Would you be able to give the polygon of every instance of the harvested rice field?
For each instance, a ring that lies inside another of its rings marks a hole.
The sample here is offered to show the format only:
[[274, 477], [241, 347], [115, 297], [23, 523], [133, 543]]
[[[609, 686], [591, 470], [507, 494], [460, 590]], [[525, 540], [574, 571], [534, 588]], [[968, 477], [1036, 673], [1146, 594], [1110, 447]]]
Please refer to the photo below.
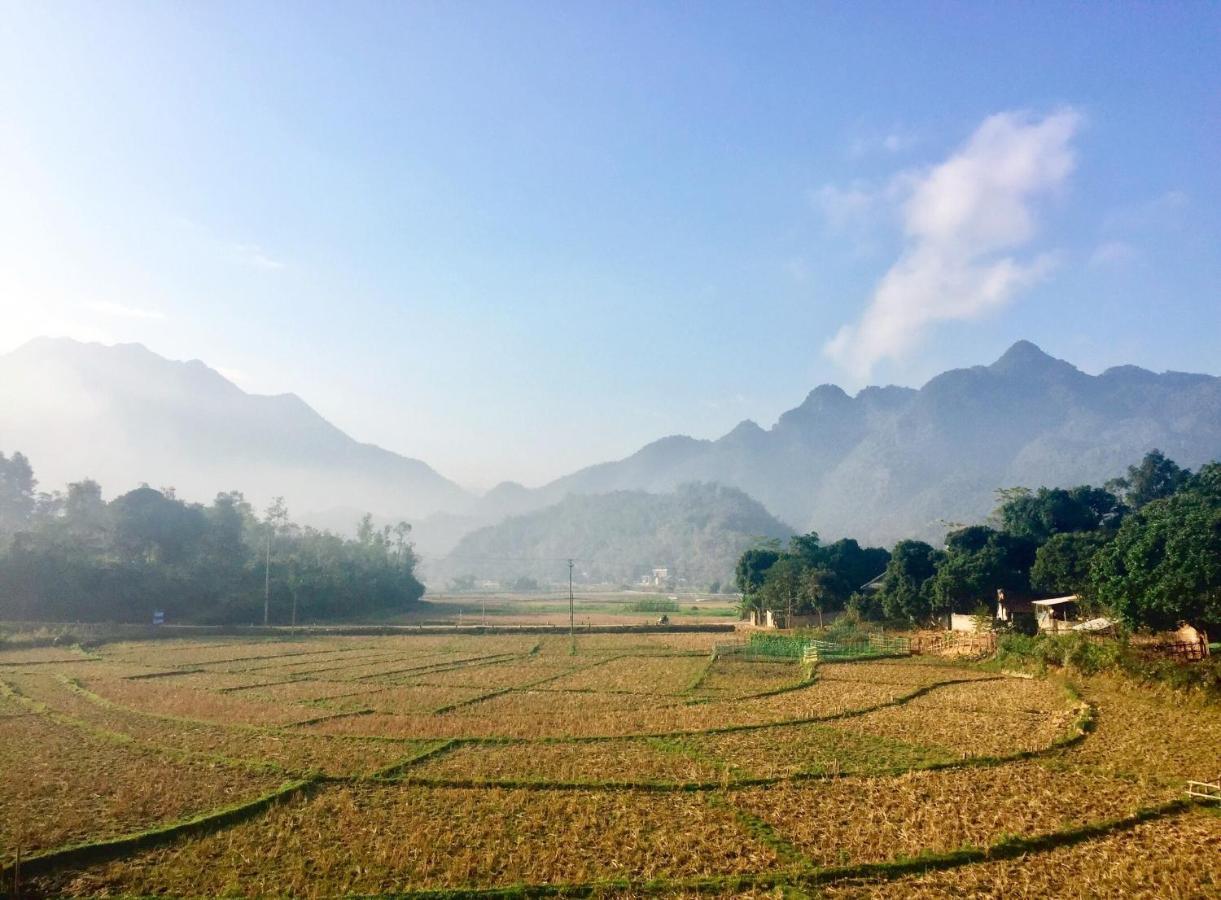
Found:
[[0, 879], [23, 896], [473, 894], [671, 896], [1074, 896], [1221, 897], [1221, 811], [1184, 796], [1185, 781], [1221, 776], [1221, 711], [1216, 706], [1113, 681], [1018, 677], [922, 657], [825, 664], [810, 672], [795, 662], [712, 658], [716, 633], [579, 635], [575, 654], [563, 636], [485, 634], [178, 639], [0, 652]]

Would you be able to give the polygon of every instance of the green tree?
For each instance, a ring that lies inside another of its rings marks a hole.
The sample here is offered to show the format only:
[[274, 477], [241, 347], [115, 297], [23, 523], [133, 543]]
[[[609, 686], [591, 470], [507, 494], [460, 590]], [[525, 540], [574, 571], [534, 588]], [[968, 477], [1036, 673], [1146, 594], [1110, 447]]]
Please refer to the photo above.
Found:
[[781, 558], [781, 553], [777, 547], [769, 545], [748, 548], [739, 559], [735, 569], [736, 583], [748, 604], [761, 588], [768, 571]]
[[1129, 467], [1126, 475], [1109, 482], [1107, 487], [1122, 494], [1124, 500], [1128, 506], [1138, 509], [1155, 500], [1169, 497], [1186, 484], [1191, 477], [1190, 471], [1180, 467], [1159, 450], [1155, 449], [1145, 455], [1140, 463]]
[[809, 568], [802, 572], [800, 578], [800, 603], [797, 611], [806, 613], [812, 610], [818, 614], [820, 628], [823, 624], [823, 612], [841, 608], [846, 600], [846, 596], [841, 585], [843, 580], [829, 569], [819, 568]]
[[758, 595], [761, 608], [788, 615], [799, 610], [802, 598], [802, 577], [805, 570], [799, 559], [789, 556], [781, 556], [767, 571]]
[[1213, 488], [1216, 470], [1212, 468], [1206, 476], [1193, 479], [1189, 488], [1169, 497], [1149, 501], [1123, 523], [1114, 541], [1100, 550], [1091, 566], [1089, 581], [1091, 593], [1096, 600], [1116, 611], [1128, 624], [1162, 629], [1175, 627], [1181, 620], [1206, 627], [1221, 626], [1221, 493]]
[[1018, 537], [983, 526], [969, 526], [950, 533], [946, 539], [946, 551], [933, 582], [934, 611], [938, 613], [971, 613], [982, 603], [991, 605], [998, 589], [1020, 595], [1029, 591], [1029, 572], [1034, 560], [1036, 544], [1027, 538]]
[[1096, 531], [1056, 533], [1037, 550], [1030, 578], [1032, 588], [1040, 592], [1056, 594], [1081, 594], [1088, 588], [1090, 565], [1095, 555], [1114, 536], [1110, 532]]
[[876, 597], [885, 615], [893, 619], [903, 619], [917, 623], [927, 622], [931, 617], [933, 609], [933, 597], [932, 586], [938, 563], [944, 554], [925, 542], [916, 540], [907, 540], [898, 542], [892, 550], [884, 572], [881, 587]]
[[1043, 487], [1034, 492], [1024, 488], [1008, 489], [998, 492], [1002, 502], [993, 515], [1005, 533], [1040, 543], [1045, 542], [1055, 534], [1096, 530], [1100, 528], [1117, 526], [1124, 510], [1123, 503], [1109, 490], [1086, 485], [1067, 489]]
[[10, 459], [0, 452], [0, 532], [17, 530], [28, 525], [34, 512], [36, 500], [35, 489], [37, 482], [34, 477], [33, 470], [26, 456], [20, 452], [15, 452]]

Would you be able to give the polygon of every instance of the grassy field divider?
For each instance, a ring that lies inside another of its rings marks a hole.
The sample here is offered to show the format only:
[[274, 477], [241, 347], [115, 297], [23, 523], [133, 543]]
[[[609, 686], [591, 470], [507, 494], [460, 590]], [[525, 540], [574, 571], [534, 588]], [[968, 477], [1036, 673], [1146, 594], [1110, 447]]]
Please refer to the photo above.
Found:
[[427, 674], [448, 671], [465, 668], [477, 668], [504, 663], [521, 658], [521, 654], [511, 653], [479, 656], [461, 660], [428, 663], [424, 665], [416, 665], [388, 671], [359, 676], [348, 680], [355, 682], [360, 682], [366, 679], [383, 678], [394, 675], [413, 674]]
[[31, 711], [31, 715], [41, 716], [61, 725], [83, 732], [103, 741], [122, 746], [138, 753], [169, 758], [184, 762], [203, 762], [260, 774], [270, 774], [296, 778], [298, 774], [267, 760], [252, 760], [167, 746], [140, 740], [129, 734], [99, 727], [85, 720], [64, 714], [41, 702], [25, 696], [13, 685], [0, 680], [0, 696], [13, 700]]
[[393, 781], [408, 769], [426, 760], [434, 758], [461, 746], [461, 741], [453, 740], [448, 740], [432, 744], [411, 755], [367, 776], [365, 780], [380, 780]]
[[718, 658], [714, 655], [709, 655], [707, 662], [700, 669], [692, 680], [685, 687], [681, 694], [686, 695], [694, 694], [699, 688], [711, 673]]
[[[21, 858], [20, 869], [23, 876], [40, 874], [59, 869], [80, 867], [117, 858], [174, 841], [183, 836], [207, 833], [228, 827], [264, 811], [279, 802], [313, 789], [322, 782], [318, 777], [310, 777], [288, 782], [273, 791], [253, 799], [189, 818], [119, 837], [72, 845]], [[12, 884], [13, 879], [13, 863], [0, 867], [0, 883]]]
[[780, 869], [766, 872], [678, 879], [614, 879], [581, 883], [522, 884], [490, 888], [465, 887], [461, 888], [424, 890], [382, 895], [407, 900], [463, 900], [469, 898], [594, 897], [629, 892], [635, 895], [658, 895], [682, 893], [724, 893], [754, 889], [768, 890], [787, 887], [810, 888], [846, 882], [867, 886], [871, 882], [895, 880], [907, 876], [983, 863], [1019, 858], [1085, 842], [1130, 830], [1144, 823], [1182, 814], [1197, 804], [1187, 800], [1177, 800], [1141, 809], [1128, 816], [1023, 838], [1009, 838], [983, 848], [968, 847], [957, 850], [879, 862], [804, 869]]
[[368, 707], [360, 709], [329, 713], [298, 721], [287, 723], [287, 727], [291, 729], [312, 725], [331, 720], [369, 715], [375, 713], [375, 709]]
[[593, 663], [569, 669], [537, 679], [527, 683], [500, 688], [490, 692], [442, 706], [432, 710], [432, 714], [437, 715], [447, 713], [453, 710], [477, 704], [505, 694], [532, 690], [542, 685], [564, 677], [603, 665], [617, 659], [624, 658], [627, 653], [603, 658]]
[[123, 676], [123, 680], [145, 680], [172, 677], [190, 674], [195, 674], [204, 673], [208, 671], [201, 668], [176, 668], [178, 669], [161, 670], [150, 672], [131, 675]]
[[[219, 722], [144, 710], [124, 705], [97, 694], [87, 688], [76, 679], [56, 674], [55, 679], [88, 701], [96, 705], [129, 715], [194, 727], [201, 726], [225, 730], [249, 731], [264, 734], [304, 734], [314, 739], [361, 742], [396, 743], [417, 743], [422, 739], [379, 735], [354, 735], [294, 732], [290, 726], [274, 725], [256, 725], [244, 722]], [[421, 740], [437, 740], [424, 738]]]
[[771, 850], [782, 863], [803, 870], [809, 870], [815, 868], [814, 862], [780, 834], [767, 822], [735, 804], [723, 793], [709, 793], [703, 797], [705, 803], [714, 809], [731, 814], [745, 833], [751, 838]]

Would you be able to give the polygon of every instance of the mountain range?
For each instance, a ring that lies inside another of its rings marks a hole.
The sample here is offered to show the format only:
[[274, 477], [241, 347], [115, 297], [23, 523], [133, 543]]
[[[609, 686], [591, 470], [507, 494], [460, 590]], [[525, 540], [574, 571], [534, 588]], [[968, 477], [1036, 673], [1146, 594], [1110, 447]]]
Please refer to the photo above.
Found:
[[718, 484], [684, 484], [673, 492], [616, 491], [599, 494], [569, 494], [558, 503], [475, 530], [463, 537], [451, 554], [429, 569], [429, 577], [443, 579], [470, 574], [507, 583], [524, 576], [546, 584], [561, 581], [566, 575], [566, 558], [574, 558], [576, 580], [582, 583], [635, 583], [658, 567], [666, 567], [670, 576], [701, 589], [712, 582], [731, 583], [737, 558], [759, 538], [787, 539], [794, 531], [739, 489]]
[[348, 507], [393, 516], [420, 517], [439, 510], [464, 509], [472, 503], [472, 495], [422, 462], [350, 438], [295, 395], [262, 396], [247, 393], [198, 360], [179, 362], [168, 360], [137, 344], [104, 345], [43, 337], [0, 357], [0, 449], [27, 454], [45, 491], [88, 476], [100, 482], [109, 495], [146, 482], [157, 487], [172, 486], [187, 499], [206, 501], [222, 490], [243, 489], [260, 505], [275, 495], [284, 495], [292, 512]]
[[30, 455], [44, 489], [93, 476], [111, 493], [142, 483], [175, 486], [180, 495], [205, 501], [219, 490], [244, 489], [259, 503], [274, 494], [286, 496], [296, 518], [324, 525], [348, 525], [365, 509], [382, 519], [409, 518], [425, 555], [445, 554], [467, 532], [558, 504], [570, 495], [600, 495], [619, 491], [669, 493], [692, 481], [739, 488], [795, 529], [883, 545], [911, 536], [940, 540], [947, 522], [979, 521], [990, 511], [998, 487], [1102, 483], [1155, 447], [1189, 468], [1221, 455], [1221, 377], [1120, 366], [1092, 376], [1022, 340], [990, 365], [946, 371], [921, 387], [869, 387], [852, 396], [832, 384], [819, 386], [766, 430], [748, 419], [715, 441], [678, 435], [661, 438], [624, 459], [590, 466], [534, 489], [507, 481], [478, 498], [422, 462], [353, 440], [294, 395], [249, 395], [200, 361], [171, 362], [136, 344], [105, 346], [62, 339], [38, 339], [0, 358], [0, 450]]

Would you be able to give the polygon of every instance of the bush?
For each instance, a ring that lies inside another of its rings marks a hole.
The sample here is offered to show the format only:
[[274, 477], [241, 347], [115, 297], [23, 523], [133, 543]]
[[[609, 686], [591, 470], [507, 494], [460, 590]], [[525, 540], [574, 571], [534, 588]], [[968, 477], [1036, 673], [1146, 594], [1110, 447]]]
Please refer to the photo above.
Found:
[[1150, 658], [1142, 655], [1130, 645], [1125, 634], [1114, 638], [1091, 637], [1081, 634], [1030, 636], [1013, 633], [1000, 636], [995, 661], [998, 666], [1036, 666], [1041, 670], [1051, 667], [1061, 668], [1087, 675], [1114, 672], [1145, 682], [1158, 682], [1177, 689], [1202, 691], [1212, 696], [1221, 696], [1221, 657], [1212, 657], [1201, 662], [1186, 663], [1164, 658]]
[[630, 604], [629, 609], [636, 612], [662, 613], [679, 612], [679, 605], [677, 601], [659, 597], [653, 598], [645, 598]]

